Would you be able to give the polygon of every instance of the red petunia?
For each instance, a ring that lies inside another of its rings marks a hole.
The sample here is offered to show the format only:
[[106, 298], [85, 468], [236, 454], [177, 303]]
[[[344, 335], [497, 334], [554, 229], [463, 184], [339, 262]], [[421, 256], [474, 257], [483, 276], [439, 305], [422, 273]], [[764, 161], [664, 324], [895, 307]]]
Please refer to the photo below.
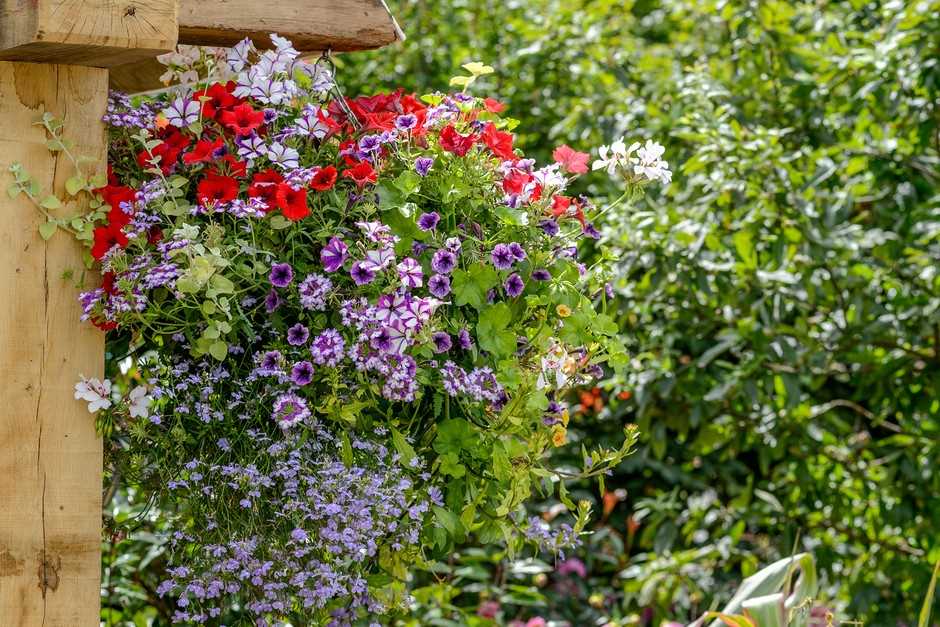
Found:
[[194, 149], [188, 152], [183, 155], [183, 162], [187, 164], [206, 163], [214, 160], [224, 152], [224, 141], [220, 138], [216, 138], [215, 141], [203, 140], [198, 140]]
[[458, 156], [464, 156], [473, 146], [479, 138], [477, 134], [462, 135], [455, 129], [453, 125], [449, 125], [441, 131], [439, 141], [441, 148]]
[[521, 194], [526, 186], [533, 178], [531, 174], [520, 170], [512, 169], [504, 178], [502, 182], [503, 190], [508, 194]]
[[486, 110], [492, 113], [499, 113], [503, 111], [506, 107], [506, 105], [493, 98], [484, 98], [484, 106]]
[[307, 204], [307, 191], [303, 188], [296, 190], [286, 183], [282, 183], [277, 186], [276, 197], [276, 202], [277, 206], [285, 217], [293, 221], [298, 221], [309, 215], [310, 211]]
[[128, 239], [122, 230], [123, 227], [117, 224], [111, 224], [95, 228], [93, 234], [93, 245], [91, 251], [92, 256], [97, 260], [101, 260], [109, 250], [110, 250], [116, 245], [124, 249], [128, 244]]
[[377, 179], [377, 175], [371, 163], [364, 161], [360, 161], [351, 168], [343, 171], [343, 177], [352, 179], [360, 189], [367, 183], [374, 183]]
[[234, 178], [220, 175], [213, 173], [209, 173], [197, 184], [197, 198], [202, 206], [209, 206], [218, 203], [230, 202], [236, 198], [238, 193], [238, 183]]
[[231, 130], [236, 134], [242, 136], [249, 135], [263, 124], [264, 120], [264, 111], [256, 111], [249, 103], [243, 103], [227, 111], [223, 111], [219, 117], [222, 124]]
[[484, 142], [496, 156], [504, 160], [513, 160], [517, 157], [513, 151], [513, 135], [507, 132], [497, 130], [495, 125], [491, 122], [486, 125], [482, 134], [482, 139]]
[[110, 184], [102, 188], [95, 190], [102, 196], [103, 202], [111, 207], [108, 214], [108, 221], [112, 224], [116, 224], [121, 228], [130, 222], [131, 216], [120, 207], [122, 203], [130, 203], [134, 201], [136, 197], [136, 191], [129, 187]]
[[210, 167], [210, 171], [216, 174], [223, 175], [228, 175], [240, 178], [246, 175], [247, 171], [247, 163], [238, 159], [234, 156], [230, 154], [226, 154]]
[[337, 171], [335, 167], [331, 165], [320, 169], [319, 169], [312, 178], [310, 185], [312, 189], [320, 192], [329, 190], [333, 187], [337, 179]]
[[277, 201], [276, 197], [279, 184], [283, 182], [283, 176], [273, 169], [269, 169], [255, 174], [248, 189], [248, 195], [253, 198], [262, 198], [268, 207], [267, 211], [273, 211], [277, 206]]
[[206, 119], [213, 119], [220, 112], [240, 104], [241, 100], [232, 94], [236, 85], [233, 81], [229, 81], [226, 85], [219, 83], [212, 84], [208, 89], [196, 91], [193, 95], [192, 99], [198, 102], [202, 102], [202, 117]]
[[191, 144], [191, 140], [174, 127], [167, 127], [169, 129], [162, 132], [160, 137], [163, 141], [152, 149], [152, 155], [145, 150], [138, 152], [137, 161], [140, 166], [146, 168], [158, 165], [164, 174], [168, 174], [174, 167], [181, 153]]
[[566, 171], [573, 174], [584, 174], [588, 172], [588, 166], [589, 154], [576, 151], [564, 144], [555, 149], [552, 154], [553, 160], [560, 165]]

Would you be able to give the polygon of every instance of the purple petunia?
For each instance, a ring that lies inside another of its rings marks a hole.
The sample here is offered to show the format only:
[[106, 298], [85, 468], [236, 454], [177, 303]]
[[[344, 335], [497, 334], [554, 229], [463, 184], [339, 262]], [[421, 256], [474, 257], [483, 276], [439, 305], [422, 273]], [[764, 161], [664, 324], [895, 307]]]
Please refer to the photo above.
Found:
[[513, 242], [508, 245], [508, 248], [511, 253], [516, 261], [524, 261], [527, 257], [526, 253], [522, 246], [516, 242]]
[[327, 272], [335, 272], [341, 267], [347, 258], [348, 248], [344, 242], [339, 238], [334, 236], [321, 251], [320, 256], [322, 264]]
[[288, 428], [293, 426], [310, 416], [310, 412], [304, 399], [294, 394], [288, 393], [280, 395], [276, 400], [273, 409], [272, 416], [282, 428]]
[[360, 261], [355, 263], [354, 263], [350, 271], [350, 274], [352, 278], [357, 285], [362, 285], [370, 283], [375, 279], [376, 273], [370, 264]]
[[423, 272], [419, 263], [415, 259], [408, 257], [396, 266], [398, 273], [403, 285], [411, 289], [417, 288], [423, 286]]
[[558, 224], [555, 220], [549, 219], [543, 219], [539, 224], [540, 228], [542, 228], [543, 232], [550, 237], [553, 237], [559, 233], [559, 228]]
[[460, 239], [456, 237], [448, 237], [444, 243], [444, 247], [455, 254], [459, 254], [461, 250], [462, 245]]
[[497, 244], [493, 249], [491, 253], [491, 260], [494, 266], [495, 267], [500, 270], [506, 270], [511, 269], [515, 261], [515, 257], [507, 244]]
[[398, 130], [407, 131], [413, 128], [417, 125], [417, 116], [413, 114], [404, 114], [397, 117], [395, 121], [395, 126]]
[[468, 330], [464, 328], [458, 332], [458, 343], [461, 349], [466, 350], [471, 350], [473, 346], [473, 341]]
[[457, 266], [457, 258], [455, 254], [449, 250], [445, 249], [442, 249], [435, 252], [432, 259], [431, 266], [434, 271], [441, 274], [448, 274]]
[[369, 343], [372, 348], [382, 352], [391, 352], [393, 347], [392, 344], [392, 337], [390, 329], [387, 327], [382, 327], [372, 333]]
[[430, 212], [428, 213], [424, 213], [418, 218], [417, 223], [420, 228], [425, 231], [430, 231], [435, 229], [440, 220], [440, 215], [436, 212]]
[[444, 298], [451, 293], [450, 277], [440, 274], [433, 274], [428, 281], [428, 288], [430, 293], [437, 298]]
[[506, 280], [503, 286], [507, 295], [510, 297], [514, 298], [518, 296], [523, 292], [525, 285], [522, 279], [517, 273], [512, 273]]
[[432, 334], [432, 341], [434, 345], [434, 351], [437, 353], [444, 353], [450, 350], [452, 346], [452, 340], [449, 334], [443, 331], [439, 331]]
[[297, 346], [305, 345], [309, 337], [309, 331], [305, 325], [298, 323], [288, 329], [287, 336], [287, 341], [290, 345]]
[[552, 278], [551, 274], [548, 270], [543, 268], [540, 268], [533, 271], [531, 275], [531, 279], [538, 281], [547, 281]]
[[583, 235], [587, 237], [596, 240], [601, 238], [601, 234], [593, 224], [594, 223], [587, 222], [583, 227], [582, 231]]
[[267, 313], [272, 313], [280, 307], [281, 303], [281, 299], [276, 290], [272, 289], [266, 296], [264, 302]]
[[314, 366], [308, 361], [302, 361], [293, 365], [290, 376], [292, 382], [298, 386], [304, 386], [308, 384], [312, 381], [314, 372]]
[[280, 263], [272, 266], [269, 276], [269, 279], [272, 285], [279, 288], [285, 288], [293, 281], [293, 271], [291, 266], [287, 263]]
[[415, 162], [415, 170], [419, 175], [423, 177], [427, 175], [432, 166], [434, 162], [434, 158], [424, 157], [419, 157]]

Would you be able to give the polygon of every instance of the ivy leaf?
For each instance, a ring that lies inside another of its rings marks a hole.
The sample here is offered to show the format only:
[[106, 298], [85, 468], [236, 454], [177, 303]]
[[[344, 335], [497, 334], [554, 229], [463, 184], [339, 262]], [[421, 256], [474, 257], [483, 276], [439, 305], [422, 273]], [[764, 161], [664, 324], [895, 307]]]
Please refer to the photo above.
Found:
[[39, 226], [39, 232], [42, 238], [48, 241], [55, 233], [58, 227], [56, 223], [52, 221], [47, 221]]
[[52, 210], [60, 208], [62, 205], [61, 201], [56, 196], [52, 195], [48, 195], [42, 200], [40, 204], [43, 208]]
[[75, 196], [85, 187], [86, 183], [84, 179], [81, 175], [75, 175], [66, 180], [65, 187], [69, 195]]

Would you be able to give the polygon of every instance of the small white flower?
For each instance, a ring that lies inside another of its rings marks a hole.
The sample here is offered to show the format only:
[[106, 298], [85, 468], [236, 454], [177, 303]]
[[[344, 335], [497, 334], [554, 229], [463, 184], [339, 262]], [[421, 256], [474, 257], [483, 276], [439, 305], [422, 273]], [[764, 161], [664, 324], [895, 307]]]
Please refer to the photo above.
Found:
[[74, 398], [78, 400], [84, 400], [88, 402], [88, 412], [94, 413], [102, 409], [108, 409], [111, 405], [111, 384], [110, 380], [106, 379], [102, 381], [96, 378], [87, 379], [84, 376], [75, 386], [75, 393]]
[[606, 169], [609, 175], [617, 177], [618, 171], [632, 182], [639, 183], [646, 181], [658, 181], [667, 185], [671, 180], [672, 175], [667, 162], [661, 159], [665, 151], [663, 145], [648, 139], [644, 145], [634, 141], [628, 148], [622, 138], [607, 146], [601, 146], [599, 150], [599, 158], [592, 163], [592, 170]]
[[146, 418], [149, 416], [149, 410], [152, 400], [148, 397], [146, 388], [142, 386], [138, 386], [131, 391], [127, 397], [128, 401], [129, 413], [131, 417]]

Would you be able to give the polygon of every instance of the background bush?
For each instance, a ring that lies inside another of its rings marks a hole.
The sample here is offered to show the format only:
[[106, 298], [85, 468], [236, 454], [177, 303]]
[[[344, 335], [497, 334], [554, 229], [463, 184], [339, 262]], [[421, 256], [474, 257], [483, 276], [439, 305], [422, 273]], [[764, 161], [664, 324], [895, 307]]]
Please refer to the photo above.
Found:
[[[505, 101], [510, 115], [525, 121], [519, 145], [544, 162], [559, 142], [584, 150], [619, 137], [660, 140], [677, 174], [664, 195], [607, 217], [606, 235], [622, 252], [616, 285], [622, 330], [633, 359], [627, 377], [571, 400], [576, 412], [572, 434], [592, 442], [617, 439], [626, 421], [641, 425], [640, 449], [607, 484], [605, 499], [590, 485], [574, 497], [593, 499], [601, 519], [582, 551], [565, 562], [546, 556], [506, 556], [497, 551], [465, 550], [417, 590], [419, 607], [403, 624], [482, 625], [541, 617], [578, 624], [658, 624], [664, 619], [688, 620], [728, 598], [743, 576], [799, 547], [817, 555], [826, 599], [841, 616], [880, 626], [912, 623], [940, 551], [940, 136], [940, 1], [812, 1], [413, 0], [389, 3], [410, 39], [394, 49], [341, 56], [339, 80], [348, 95], [401, 86], [410, 91], [444, 90], [461, 63], [482, 59], [497, 70], [472, 88]], [[145, 590], [160, 550], [137, 533], [111, 555], [107, 598], [127, 608], [115, 620], [160, 613]], [[591, 175], [586, 184], [594, 194], [614, 193], [605, 176]], [[559, 451], [557, 464], [578, 455], [577, 444]], [[539, 508], [551, 519], [553, 502]]]

